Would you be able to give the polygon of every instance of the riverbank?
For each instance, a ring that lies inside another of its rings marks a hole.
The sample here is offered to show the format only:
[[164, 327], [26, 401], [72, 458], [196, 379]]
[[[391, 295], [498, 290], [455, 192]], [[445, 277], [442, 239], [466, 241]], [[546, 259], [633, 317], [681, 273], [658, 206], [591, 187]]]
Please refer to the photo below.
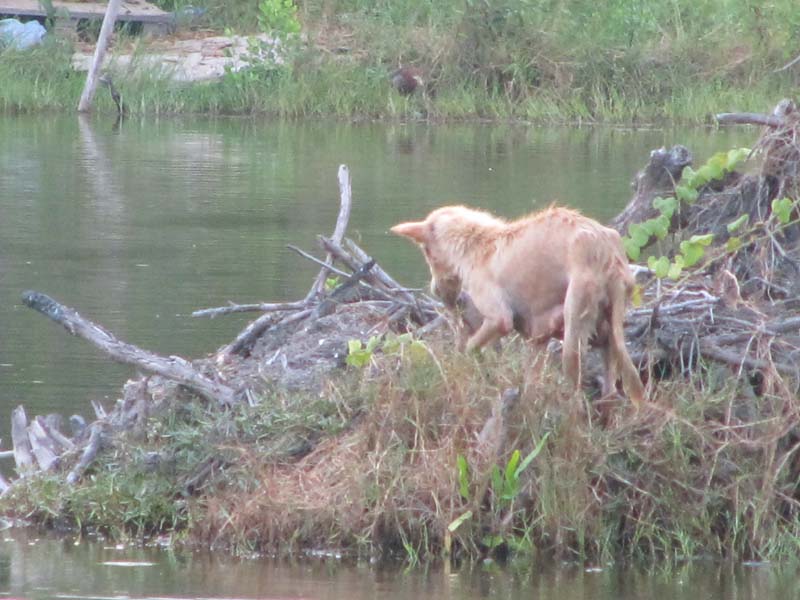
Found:
[[[687, 5], [676, 10], [654, 2], [643, 3], [634, 12], [577, 4], [559, 12], [541, 5], [520, 5], [499, 0], [491, 3], [392, 4], [392, 10], [376, 11], [367, 4], [306, 3], [294, 17], [287, 8], [243, 14], [213, 10], [209, 19], [178, 31], [175, 35], [204, 37], [234, 25], [241, 34], [275, 33], [287, 42], [282, 46], [285, 62], [263, 61], [264, 45], [254, 44], [250, 67], [236, 72], [229, 70], [219, 81], [190, 84], [175, 82], [159, 68], [111, 67], [111, 72], [130, 114], [190, 113], [256, 115], [287, 118], [330, 117], [345, 119], [418, 119], [436, 121], [487, 119], [545, 122], [610, 122], [635, 124], [668, 120], [686, 123], [711, 123], [711, 115], [722, 106], [737, 111], [757, 110], [795, 92], [798, 66], [781, 69], [792, 60], [795, 14], [788, 0], [757, 10], [732, 2], [723, 16], [704, 13], [702, 8]], [[7, 112], [74, 109], [85, 77], [70, 67], [76, 43], [54, 35], [44, 46], [23, 52], [5, 50], [0, 66], [0, 107]], [[417, 68], [424, 83], [412, 96], [402, 96], [389, 85], [389, 74], [400, 65]], [[148, 55], [148, 41], [117, 35], [117, 49], [134, 45], [139, 56]], [[116, 112], [116, 108], [105, 92], [97, 99], [97, 111]], [[276, 32], [275, 27], [291, 30], [295, 21], [301, 33]]]

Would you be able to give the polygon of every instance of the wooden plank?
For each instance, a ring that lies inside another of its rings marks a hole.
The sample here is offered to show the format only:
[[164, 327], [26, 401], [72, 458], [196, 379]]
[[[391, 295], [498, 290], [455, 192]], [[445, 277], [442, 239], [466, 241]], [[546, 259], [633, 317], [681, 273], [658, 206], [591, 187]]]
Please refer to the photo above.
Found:
[[[116, 20], [134, 22], [168, 24], [173, 22], [173, 13], [164, 11], [146, 1], [133, 2], [122, 2]], [[71, 20], [79, 20], [83, 19], [98, 20], [103, 18], [107, 7], [107, 3], [93, 2], [62, 2], [54, 1], [53, 5], [56, 13], [67, 11]], [[42, 8], [37, 0], [0, 0], [0, 15], [7, 15], [23, 17], [34, 17], [43, 18], [47, 16], [47, 12]]]

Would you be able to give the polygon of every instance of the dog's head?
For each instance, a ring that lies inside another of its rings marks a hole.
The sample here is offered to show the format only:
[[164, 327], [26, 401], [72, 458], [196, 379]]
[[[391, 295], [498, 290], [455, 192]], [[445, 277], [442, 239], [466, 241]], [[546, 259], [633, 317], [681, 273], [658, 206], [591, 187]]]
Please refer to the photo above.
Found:
[[431, 212], [423, 221], [401, 223], [391, 228], [392, 232], [416, 242], [421, 247], [432, 276], [431, 285], [431, 292], [440, 298], [450, 309], [455, 307], [461, 290], [462, 282], [453, 263], [453, 253], [448, 242], [452, 209], [461, 207], [444, 207]]

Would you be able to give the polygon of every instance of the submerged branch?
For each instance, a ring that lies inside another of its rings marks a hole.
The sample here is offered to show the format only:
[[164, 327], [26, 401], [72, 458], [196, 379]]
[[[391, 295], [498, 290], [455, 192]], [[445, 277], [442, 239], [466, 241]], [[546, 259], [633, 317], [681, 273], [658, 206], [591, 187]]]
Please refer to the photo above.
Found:
[[134, 366], [148, 373], [160, 375], [176, 382], [206, 398], [222, 405], [230, 405], [236, 402], [236, 394], [234, 390], [205, 376], [198, 371], [186, 360], [176, 356], [163, 357], [141, 349], [131, 344], [119, 340], [109, 332], [81, 316], [77, 311], [61, 304], [44, 294], [33, 291], [26, 291], [22, 297], [23, 303], [65, 327], [72, 334], [85, 339], [117, 361]]

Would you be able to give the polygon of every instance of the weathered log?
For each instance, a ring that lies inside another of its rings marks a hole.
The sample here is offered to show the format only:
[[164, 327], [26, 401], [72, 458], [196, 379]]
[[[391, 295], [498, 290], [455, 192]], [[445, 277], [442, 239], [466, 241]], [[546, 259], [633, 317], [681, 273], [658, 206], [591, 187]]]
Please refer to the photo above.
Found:
[[298, 301], [300, 302], [270, 303], [232, 304], [222, 307], [210, 308], [198, 310], [191, 313], [191, 317], [208, 317], [213, 319], [218, 316], [236, 313], [247, 312], [286, 312], [300, 310], [307, 308], [306, 302]]
[[794, 101], [790, 99], [784, 98], [775, 107], [770, 115], [759, 113], [720, 113], [714, 116], [718, 122], [724, 124], [748, 124], [778, 128], [788, 125], [787, 117], [796, 112], [797, 107]]
[[28, 435], [31, 445], [32, 450], [41, 471], [48, 471], [57, 465], [60, 454], [62, 450], [57, 442], [50, 436], [43, 426], [43, 421], [40, 416], [33, 419], [28, 429]]
[[657, 211], [652, 205], [654, 198], [661, 196], [673, 196], [675, 183], [680, 180], [684, 168], [692, 163], [693, 158], [691, 152], [685, 147], [681, 145], [675, 145], [669, 150], [662, 148], [651, 151], [649, 163], [636, 176], [632, 184], [634, 191], [633, 197], [623, 211], [610, 221], [610, 225], [619, 231], [623, 235], [627, 233], [628, 226], [633, 223], [639, 223], [657, 215]]
[[714, 116], [718, 122], [722, 124], [747, 124], [774, 127], [779, 127], [784, 123], [783, 119], [772, 115], [768, 115], [757, 113], [720, 113]]
[[104, 436], [101, 423], [96, 422], [91, 427], [91, 432], [89, 441], [85, 447], [79, 461], [66, 477], [66, 482], [71, 485], [76, 483], [80, 478], [83, 473], [95, 458], [103, 442]]
[[24, 407], [20, 405], [12, 412], [11, 423], [12, 421], [12, 439], [17, 470], [21, 475], [35, 469], [34, 458], [27, 430], [28, 423]]
[[[247, 355], [252, 347], [260, 336], [264, 334], [269, 328], [275, 324], [275, 317], [274, 313], [267, 313], [252, 322], [241, 332], [236, 337], [232, 342], [221, 349], [217, 355], [217, 361], [221, 363], [226, 362], [232, 355]], [[289, 324], [304, 319], [314, 311], [310, 308], [307, 308], [288, 316], [280, 321], [281, 324]]]
[[[338, 244], [342, 241], [348, 225], [351, 209], [351, 183], [349, 170], [347, 166], [343, 164], [339, 166], [337, 176], [340, 193], [340, 210], [337, 219], [333, 235], [331, 239]], [[322, 292], [329, 272], [329, 268], [332, 264], [333, 260], [333, 256], [329, 253], [325, 261], [326, 265], [320, 271], [306, 298], [308, 300]]]
[[88, 341], [117, 361], [135, 366], [145, 372], [163, 376], [210, 400], [226, 406], [237, 402], [237, 394], [233, 389], [209, 378], [199, 372], [186, 360], [177, 356], [163, 357], [117, 339], [109, 332], [81, 316], [77, 311], [61, 304], [44, 294], [33, 291], [26, 291], [22, 297], [23, 303], [65, 327], [71, 334], [76, 335]]

